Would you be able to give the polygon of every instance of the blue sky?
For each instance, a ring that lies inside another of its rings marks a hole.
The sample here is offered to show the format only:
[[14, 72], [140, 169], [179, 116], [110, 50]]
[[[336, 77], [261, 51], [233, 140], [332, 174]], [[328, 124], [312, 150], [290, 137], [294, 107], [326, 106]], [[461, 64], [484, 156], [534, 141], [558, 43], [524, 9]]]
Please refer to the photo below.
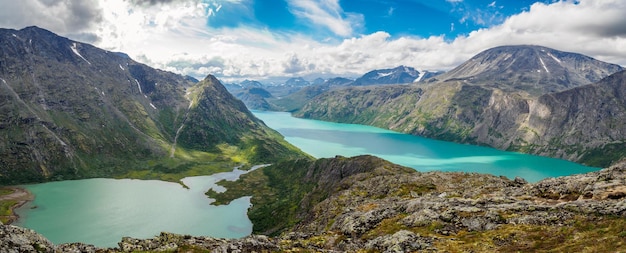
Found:
[[[461, 1], [405, 0], [357, 0], [347, 1], [339, 1], [342, 11], [335, 14], [345, 19], [351, 16], [358, 20], [354, 30], [354, 34], [369, 34], [379, 31], [385, 31], [393, 37], [411, 36], [426, 37], [444, 35], [451, 40], [459, 35], [466, 35], [473, 31], [502, 23], [508, 16], [528, 10], [536, 1], [520, 0], [510, 1], [492, 1], [470, 0]], [[321, 27], [307, 19], [302, 19], [296, 14], [299, 9], [286, 1], [278, 0], [256, 1], [249, 0], [237, 2], [225, 2], [219, 3], [220, 9], [208, 19], [207, 26], [215, 28], [245, 26], [254, 26], [275, 31], [290, 32], [294, 31], [310, 34], [317, 39], [339, 38], [344, 34], [337, 34], [325, 27]], [[213, 5], [211, 9], [216, 10]], [[548, 3], [551, 1], [542, 1]]]
[[574, 0], [552, 1], [504, 0], [489, 1], [469, 0], [206, 0], [0, 0], [0, 27], [18, 29], [28, 26], [36, 25], [81, 42], [89, 43], [108, 50], [125, 52], [136, 60], [158, 68], [200, 78], [212, 74], [226, 81], [235, 82], [247, 79], [264, 80], [297, 77], [312, 79], [318, 77], [356, 77], [373, 69], [390, 68], [403, 65], [423, 70], [450, 70], [481, 51], [501, 45], [532, 44], [546, 46], [559, 50], [581, 53], [608, 62], [626, 65], [626, 0]]

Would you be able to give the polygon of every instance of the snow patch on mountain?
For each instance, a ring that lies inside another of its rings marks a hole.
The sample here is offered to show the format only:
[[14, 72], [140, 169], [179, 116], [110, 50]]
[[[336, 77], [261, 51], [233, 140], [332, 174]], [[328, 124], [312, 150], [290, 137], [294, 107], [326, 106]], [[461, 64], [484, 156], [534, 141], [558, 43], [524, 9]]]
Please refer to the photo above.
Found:
[[550, 71], [549, 71], [541, 57], [539, 57], [539, 59], [543, 67], [547, 73], [550, 73]]
[[556, 61], [559, 63], [562, 63], [561, 60], [556, 57], [550, 53], [546, 53]]
[[141, 94], [142, 93], [143, 94], [140, 84], [137, 79], [134, 79]]
[[392, 72], [384, 73], [377, 73], [378, 76], [375, 78], [377, 79], [392, 75], [394, 74], [393, 70]]
[[71, 47], [70, 47], [71, 49], [74, 53], [75, 54], [85, 61], [90, 65], [92, 64], [80, 54], [77, 48], [77, 43], [73, 43]]
[[426, 71], [422, 71], [418, 72], [419, 74], [419, 75], [414, 81], [414, 82], [418, 82], [421, 81], [426, 74]]

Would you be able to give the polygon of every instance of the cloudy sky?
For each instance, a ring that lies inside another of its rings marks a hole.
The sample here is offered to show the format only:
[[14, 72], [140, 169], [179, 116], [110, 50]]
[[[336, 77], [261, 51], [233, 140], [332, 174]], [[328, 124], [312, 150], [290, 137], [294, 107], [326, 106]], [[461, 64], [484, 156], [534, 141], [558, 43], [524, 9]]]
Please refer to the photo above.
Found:
[[225, 81], [236, 81], [246, 79], [266, 80], [271, 77], [354, 77], [370, 70], [405, 65], [422, 70], [449, 70], [483, 50], [499, 45], [522, 44], [537, 44], [565, 51], [578, 52], [606, 61], [626, 66], [626, 0], [539, 1], [517, 0], [298, 0], [10, 0], [0, 0], [0, 27], [16, 29], [35, 25], [82, 42], [90, 43], [108, 50], [125, 52], [136, 60], [155, 67], [200, 78], [212, 73]]

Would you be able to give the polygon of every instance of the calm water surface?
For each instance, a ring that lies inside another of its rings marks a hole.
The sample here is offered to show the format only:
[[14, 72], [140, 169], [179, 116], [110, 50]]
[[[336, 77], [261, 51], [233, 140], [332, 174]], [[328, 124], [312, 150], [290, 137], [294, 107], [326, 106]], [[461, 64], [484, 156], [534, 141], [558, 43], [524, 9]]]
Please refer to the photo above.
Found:
[[530, 182], [535, 182], [548, 177], [555, 177], [593, 171], [598, 169], [563, 160], [511, 152], [502, 151], [491, 148], [440, 141], [399, 133], [384, 129], [369, 126], [350, 124], [345, 124], [303, 119], [292, 117], [289, 113], [253, 111], [256, 116], [261, 119], [270, 127], [276, 130], [285, 136], [286, 140], [304, 151], [318, 158], [327, 157], [332, 157], [336, 155], [351, 156], [366, 154], [374, 155], [398, 164], [410, 167], [420, 171], [457, 171], [487, 173], [497, 175], [502, 175], [512, 179], [517, 176], [523, 177]]
[[200, 236], [204, 235], [225, 238], [237, 238], [249, 235], [252, 230], [252, 224], [246, 215], [250, 204], [250, 197], [239, 198], [226, 206], [211, 206], [212, 201], [203, 194], [210, 188], [220, 191], [224, 188], [214, 183], [223, 179], [233, 180], [243, 173], [240, 169], [232, 172], [220, 173], [209, 176], [190, 177], [182, 180], [190, 189], [183, 188], [180, 184], [153, 180], [107, 179], [92, 179], [55, 182], [24, 186], [36, 196], [35, 200], [21, 208], [18, 213], [21, 217], [17, 225], [33, 229], [45, 236], [55, 244], [71, 242], [82, 242], [102, 247], [115, 247], [124, 235], [139, 238], [151, 238], [163, 231]]
[[[244, 172], [237, 170], [229, 173], [221, 173], [209, 176], [184, 178], [183, 182], [191, 189], [185, 189], [179, 184], [160, 181], [136, 180], [95, 179], [55, 182], [26, 186], [36, 197], [34, 201], [17, 211], [22, 218], [17, 225], [31, 228], [49, 238], [53, 243], [82, 242], [102, 247], [114, 247], [124, 235], [139, 238], [150, 238], [164, 231], [185, 234], [232, 238], [242, 237], [251, 234], [252, 225], [246, 214], [250, 204], [249, 197], [241, 198], [226, 206], [211, 206], [211, 200], [203, 194], [210, 188], [221, 190], [214, 183], [223, 179], [235, 180]], [[512, 178], [520, 176], [532, 182], [545, 178], [588, 172], [597, 169], [562, 160], [502, 151], [489, 148], [432, 140], [362, 125], [342, 124], [295, 118], [286, 113], [254, 111], [255, 115], [286, 137], [287, 141], [316, 157], [352, 156], [364, 154], [372, 154], [396, 163], [424, 171], [438, 170], [488, 173]]]

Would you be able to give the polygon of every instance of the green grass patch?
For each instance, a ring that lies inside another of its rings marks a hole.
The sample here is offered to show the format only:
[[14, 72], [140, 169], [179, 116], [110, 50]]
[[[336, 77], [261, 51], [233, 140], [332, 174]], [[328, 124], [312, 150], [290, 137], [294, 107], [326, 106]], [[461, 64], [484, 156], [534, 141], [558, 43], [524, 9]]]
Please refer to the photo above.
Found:
[[6, 200], [4, 201], [0, 201], [0, 221], [4, 224], [6, 224], [11, 220], [7, 217], [13, 215], [13, 213], [11, 209], [14, 206], [19, 202], [15, 200]]
[[2, 196], [10, 194], [14, 192], [14, 191], [10, 189], [9, 189], [4, 188], [0, 189], [0, 196]]
[[626, 143], [614, 143], [612, 144], [607, 144], [601, 147], [600, 147], [586, 151], [582, 157], [578, 162], [587, 165], [601, 168], [605, 168], [619, 161], [626, 156]]
[[11, 208], [14, 206], [19, 202], [15, 200], [9, 200], [7, 201], [1, 201], [0, 204], [0, 215], [2, 216], [6, 216], [13, 215]]
[[361, 239], [368, 240], [387, 235], [391, 235], [402, 230], [410, 230], [407, 226], [400, 223], [399, 221], [407, 216], [406, 214], [401, 214], [394, 217], [385, 219], [380, 222], [375, 228], [369, 231], [364, 235], [363, 235]]

